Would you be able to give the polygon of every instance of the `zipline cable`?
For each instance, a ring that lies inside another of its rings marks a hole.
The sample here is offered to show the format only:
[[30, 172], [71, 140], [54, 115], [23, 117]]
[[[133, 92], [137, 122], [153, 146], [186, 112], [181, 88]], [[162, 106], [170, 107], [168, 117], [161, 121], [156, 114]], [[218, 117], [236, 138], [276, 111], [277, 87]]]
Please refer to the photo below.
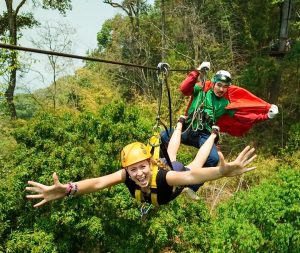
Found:
[[[0, 48], [6, 48], [4, 49], [23, 51], [36, 53], [48, 55], [52, 55], [70, 58], [79, 59], [83, 60], [99, 62], [111, 64], [133, 67], [145, 69], [157, 70], [157, 67], [152, 67], [139, 65], [114, 61], [101, 59], [99, 58], [83, 56], [58, 52], [46, 50], [25, 47], [13, 45], [8, 44], [0, 43]], [[182, 71], [187, 72], [192, 70], [189, 69], [169, 69], [169, 71]]]

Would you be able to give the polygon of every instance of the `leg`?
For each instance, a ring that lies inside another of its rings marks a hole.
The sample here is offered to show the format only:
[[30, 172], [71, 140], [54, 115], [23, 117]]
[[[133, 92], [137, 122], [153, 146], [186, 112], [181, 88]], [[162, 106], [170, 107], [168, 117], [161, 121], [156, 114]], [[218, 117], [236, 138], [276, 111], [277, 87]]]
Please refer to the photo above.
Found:
[[162, 142], [167, 146], [168, 146], [170, 139], [174, 131], [174, 129], [170, 129], [167, 133], [167, 131], [163, 131], [160, 133]]
[[[184, 124], [182, 128], [181, 141], [181, 143], [186, 145], [188, 146], [192, 146], [198, 148], [200, 147], [198, 139], [200, 138], [199, 135], [199, 131], [193, 131], [189, 129], [190, 130], [185, 131], [186, 129], [186, 125]], [[168, 133], [166, 131], [162, 131], [161, 134], [161, 139], [164, 144], [168, 147], [170, 140], [174, 131], [174, 129], [170, 129]]]
[[[196, 146], [197, 148], [198, 142], [197, 138], [194, 138], [194, 136], [190, 134], [190, 131], [186, 131], [188, 132], [181, 133], [181, 143], [185, 144], [189, 146]], [[165, 149], [167, 150], [170, 140], [171, 139], [174, 132], [174, 129], [170, 129], [167, 133], [167, 131], [163, 131], [160, 133], [161, 137], [161, 140], [162, 144], [160, 145], [164, 145]], [[160, 158], [165, 157], [165, 155], [161, 147], [160, 152]], [[182, 131], [184, 131], [185, 127], [185, 125], [182, 126]], [[179, 138], [179, 136], [175, 137], [178, 138]]]
[[[213, 144], [212, 146], [209, 154], [206, 161], [205, 162], [202, 166], [207, 167], [215, 167], [219, 163], [219, 159], [218, 150], [216, 144]], [[199, 145], [203, 145], [209, 137], [210, 135], [205, 133], [203, 134], [202, 134], [200, 139], [199, 140]]]
[[[199, 169], [203, 167], [203, 166], [208, 167], [213, 167], [217, 165], [219, 161], [219, 157], [217, 152], [217, 148], [215, 144], [213, 143], [216, 137], [215, 133], [210, 135], [205, 133], [202, 133], [199, 137], [199, 146], [201, 146], [195, 158], [187, 167], [191, 169]], [[190, 185], [189, 188], [196, 192], [203, 184], [197, 184], [195, 185]]]
[[[198, 151], [196, 156], [193, 161], [189, 164], [186, 166], [192, 170], [195, 169], [199, 169], [203, 167], [203, 166], [206, 162], [209, 156], [213, 156], [211, 155], [212, 151], [212, 147], [215, 146], [214, 141], [216, 137], [216, 134], [212, 133], [212, 134], [208, 136], [208, 135], [204, 134], [206, 135], [202, 138], [206, 139], [205, 141]], [[214, 153], [213, 155], [215, 155]], [[213, 158], [215, 158], [214, 156]]]
[[169, 142], [169, 144], [167, 150], [169, 157], [171, 162], [176, 161], [177, 153], [180, 146], [181, 140], [182, 127], [182, 123], [180, 122], [178, 122]]

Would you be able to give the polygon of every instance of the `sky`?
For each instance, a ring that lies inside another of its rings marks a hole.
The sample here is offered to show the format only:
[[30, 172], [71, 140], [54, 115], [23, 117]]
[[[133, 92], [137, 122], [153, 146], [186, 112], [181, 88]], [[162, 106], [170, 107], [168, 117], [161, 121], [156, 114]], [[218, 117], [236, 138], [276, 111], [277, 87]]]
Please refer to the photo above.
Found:
[[[58, 22], [67, 24], [74, 28], [76, 32], [71, 37], [73, 43], [72, 54], [80, 55], [84, 56], [87, 51], [95, 49], [97, 46], [97, 39], [96, 41], [97, 32], [99, 32], [104, 21], [113, 17], [118, 13], [124, 14], [120, 9], [114, 8], [108, 4], [104, 4], [102, 0], [72, 0], [72, 11], [68, 11], [65, 17], [60, 15], [58, 11], [49, 10], [33, 9], [29, 0], [24, 9], [34, 12], [34, 17], [42, 24], [49, 22], [57, 23]], [[51, 82], [52, 75], [51, 75], [49, 67], [46, 66], [48, 61], [46, 55], [36, 54], [31, 55], [39, 61], [32, 65], [32, 71], [29, 71], [18, 83], [19, 90], [25, 90], [27, 89], [31, 91], [48, 86]], [[35, 29], [22, 30], [23, 36], [19, 43], [20, 46], [29, 47], [36, 47], [30, 42], [38, 38], [37, 30]], [[75, 73], [73, 71], [83, 65], [82, 60], [72, 60], [74, 66], [70, 68], [69, 74]], [[4, 0], [0, 0], [0, 13], [2, 13], [6, 8]], [[121, 3], [121, 0], [115, 0], [115, 2]], [[153, 0], [148, 0], [149, 3], [153, 3]], [[13, 2], [20, 2], [20, 0], [16, 0]], [[25, 54], [25, 58], [30, 56]]]

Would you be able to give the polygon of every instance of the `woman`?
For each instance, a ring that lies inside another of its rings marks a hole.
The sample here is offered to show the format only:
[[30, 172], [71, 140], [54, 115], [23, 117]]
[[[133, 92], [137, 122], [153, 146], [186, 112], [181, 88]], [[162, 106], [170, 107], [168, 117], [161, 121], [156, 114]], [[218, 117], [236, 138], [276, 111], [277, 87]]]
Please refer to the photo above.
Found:
[[50, 201], [62, 198], [72, 195], [80, 195], [95, 192], [121, 183], [125, 183], [133, 197], [136, 197], [139, 201], [162, 205], [167, 203], [178, 196], [182, 190], [184, 186], [189, 185], [202, 183], [224, 177], [229, 177], [236, 176], [255, 169], [255, 167], [246, 168], [247, 165], [255, 159], [254, 148], [246, 147], [233, 162], [226, 163], [220, 152], [220, 166], [205, 168], [202, 167], [207, 159], [218, 133], [214, 131], [207, 140], [200, 148], [195, 158], [192, 162], [185, 166], [176, 161], [177, 152], [180, 145], [182, 126], [182, 120], [179, 120], [172, 136], [167, 150], [172, 164], [173, 170], [168, 170], [169, 167], [151, 159], [152, 155], [145, 145], [138, 142], [132, 143], [123, 148], [121, 155], [122, 168], [116, 172], [100, 177], [83, 180], [75, 183], [61, 184], [56, 173], [53, 174], [54, 185], [48, 186], [32, 181], [28, 181], [30, 187], [26, 187], [26, 190], [35, 192], [37, 194], [25, 196], [29, 199], [43, 199], [33, 207], [39, 207]]

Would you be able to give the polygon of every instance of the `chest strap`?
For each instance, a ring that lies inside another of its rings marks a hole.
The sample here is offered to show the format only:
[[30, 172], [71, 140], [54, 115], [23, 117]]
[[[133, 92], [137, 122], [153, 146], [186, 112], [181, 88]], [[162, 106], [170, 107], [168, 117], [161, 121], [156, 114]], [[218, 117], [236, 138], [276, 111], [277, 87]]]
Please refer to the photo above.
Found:
[[[151, 182], [150, 186], [151, 196], [151, 204], [155, 205], [153, 206], [158, 206], [157, 195], [157, 187], [156, 180], [158, 171], [158, 167], [157, 165], [153, 165], [151, 168], [152, 172]], [[158, 132], [154, 132], [153, 136], [150, 139], [148, 143], [147, 148], [149, 148], [150, 151], [153, 159], [157, 159], [159, 158], [160, 138], [160, 133]], [[140, 189], [136, 189], [135, 192], [135, 197], [139, 202], [143, 202], [145, 201], [141, 190]]]
[[[152, 173], [150, 189], [151, 193], [151, 204], [155, 205], [153, 206], [158, 206], [157, 195], [157, 187], [156, 180], [158, 171], [158, 167], [157, 166], [153, 166], [152, 169]], [[136, 189], [135, 192], [135, 197], [139, 202], [143, 202], [145, 201], [142, 193], [141, 189]]]

